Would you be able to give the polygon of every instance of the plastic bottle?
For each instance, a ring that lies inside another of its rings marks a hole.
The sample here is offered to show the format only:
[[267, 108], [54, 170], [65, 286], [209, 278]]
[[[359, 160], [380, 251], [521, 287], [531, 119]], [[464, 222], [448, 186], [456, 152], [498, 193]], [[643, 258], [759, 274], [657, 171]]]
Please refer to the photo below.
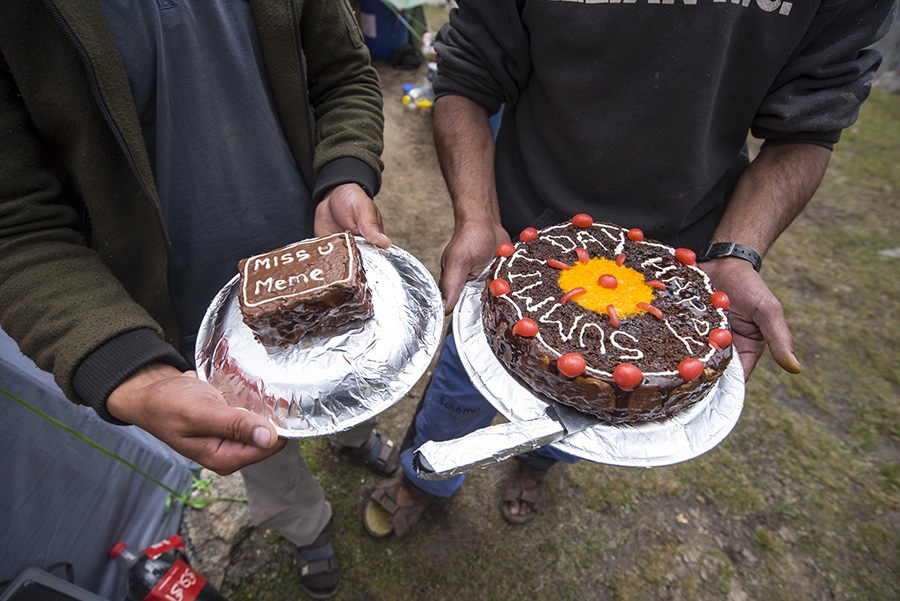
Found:
[[402, 101], [409, 109], [419, 109], [420, 113], [424, 114], [433, 107], [434, 94], [429, 84], [417, 86], [408, 83], [403, 85], [403, 94]]
[[175, 535], [136, 554], [127, 549], [125, 543], [119, 542], [110, 550], [110, 557], [117, 558], [128, 568], [126, 584], [128, 601], [226, 601], [224, 597], [201, 575], [191, 568], [184, 552], [183, 542], [180, 535]]

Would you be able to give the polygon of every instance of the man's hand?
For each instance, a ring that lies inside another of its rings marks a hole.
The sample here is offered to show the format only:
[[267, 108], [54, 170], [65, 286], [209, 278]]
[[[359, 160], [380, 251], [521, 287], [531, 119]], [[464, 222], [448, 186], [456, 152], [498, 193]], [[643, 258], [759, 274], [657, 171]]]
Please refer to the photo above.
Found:
[[445, 312], [451, 312], [459, 297], [465, 282], [480, 275], [488, 265], [496, 256], [497, 247], [504, 242], [509, 242], [509, 236], [499, 223], [495, 223], [489, 220], [469, 220], [457, 224], [452, 237], [442, 255], [439, 287], [443, 298]]
[[780, 302], [769, 289], [760, 275], [755, 271], [750, 263], [738, 258], [723, 258], [701, 263], [701, 267], [709, 276], [715, 288], [727, 294], [730, 300], [729, 319], [734, 334], [733, 341], [743, 367], [745, 380], [749, 378], [767, 344], [774, 359], [785, 370], [794, 374], [800, 373], [802, 368], [793, 353], [793, 340]]
[[381, 214], [374, 202], [358, 184], [343, 184], [329, 191], [316, 208], [314, 223], [314, 232], [316, 236], [324, 236], [349, 230], [353, 235], [361, 235], [367, 242], [384, 249], [391, 247], [391, 240], [384, 232]]
[[229, 406], [223, 397], [210, 385], [197, 379], [195, 372], [183, 373], [171, 366], [159, 363], [146, 366], [125, 381], [112, 392], [107, 403], [107, 409], [114, 417], [142, 428], [184, 456], [221, 475], [230, 474], [245, 466], [262, 460], [281, 450], [287, 442], [278, 439], [274, 427], [260, 415]]

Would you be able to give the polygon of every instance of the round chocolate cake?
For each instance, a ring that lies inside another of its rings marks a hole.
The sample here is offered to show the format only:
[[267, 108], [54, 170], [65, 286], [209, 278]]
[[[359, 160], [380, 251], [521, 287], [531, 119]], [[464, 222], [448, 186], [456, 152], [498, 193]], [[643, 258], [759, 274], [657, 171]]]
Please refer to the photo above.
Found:
[[540, 230], [524, 229], [518, 242], [500, 245], [483, 293], [483, 323], [488, 342], [501, 363], [528, 388], [545, 397], [592, 414], [609, 423], [634, 423], [668, 418], [707, 396], [731, 359], [731, 333], [727, 319], [728, 297], [713, 290], [705, 273], [697, 267], [694, 252], [645, 239], [642, 231], [594, 221], [583, 213], [566, 222]]

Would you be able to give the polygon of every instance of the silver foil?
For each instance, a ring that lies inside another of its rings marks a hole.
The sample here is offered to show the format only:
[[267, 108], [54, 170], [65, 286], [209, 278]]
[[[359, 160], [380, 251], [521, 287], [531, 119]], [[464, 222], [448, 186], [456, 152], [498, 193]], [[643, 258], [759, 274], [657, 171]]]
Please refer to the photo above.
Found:
[[[703, 400], [668, 420], [631, 425], [616, 425], [600, 424], [565, 437], [551, 445], [579, 458], [605, 464], [636, 467], [651, 467], [667, 465], [691, 459], [713, 448], [728, 435], [736, 423], [742, 410], [745, 389], [742, 369], [736, 352], [714, 389]], [[483, 331], [481, 315], [481, 293], [485, 284], [486, 272], [478, 279], [467, 283], [453, 312], [454, 335], [461, 359], [474, 385], [502, 415], [512, 423], [540, 418], [546, 413], [547, 403], [522, 385], [496, 358]], [[479, 430], [465, 437], [474, 455], [490, 457], [492, 448], [490, 431], [486, 427], [482, 441]], [[445, 478], [459, 473], [445, 466], [468, 465], [469, 459], [456, 451], [453, 457], [435, 457]], [[488, 467], [510, 456], [506, 453], [473, 465], [477, 468]], [[534, 445], [525, 443], [521, 451], [530, 450]]]
[[255, 339], [251, 330], [243, 323], [237, 298], [238, 274], [223, 288], [209, 306], [198, 333], [195, 355], [198, 376], [218, 389], [231, 405], [267, 416], [281, 438], [303, 438], [330, 435], [353, 427], [379, 414], [400, 400], [424, 373], [436, 352], [442, 337], [444, 312], [440, 293], [432, 275], [415, 257], [395, 246], [383, 250], [356, 237], [373, 303], [373, 317], [332, 329], [310, 332], [295, 345], [284, 348], [265, 347]]

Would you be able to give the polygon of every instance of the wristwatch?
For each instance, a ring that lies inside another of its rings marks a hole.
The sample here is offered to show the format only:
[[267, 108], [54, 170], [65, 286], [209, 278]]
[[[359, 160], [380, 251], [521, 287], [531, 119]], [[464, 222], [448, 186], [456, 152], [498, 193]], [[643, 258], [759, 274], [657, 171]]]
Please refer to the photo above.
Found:
[[721, 242], [707, 245], [696, 257], [697, 262], [702, 262], [717, 258], [734, 257], [743, 259], [751, 263], [755, 271], [760, 272], [762, 260], [759, 254], [752, 249], [748, 247], [731, 242]]

